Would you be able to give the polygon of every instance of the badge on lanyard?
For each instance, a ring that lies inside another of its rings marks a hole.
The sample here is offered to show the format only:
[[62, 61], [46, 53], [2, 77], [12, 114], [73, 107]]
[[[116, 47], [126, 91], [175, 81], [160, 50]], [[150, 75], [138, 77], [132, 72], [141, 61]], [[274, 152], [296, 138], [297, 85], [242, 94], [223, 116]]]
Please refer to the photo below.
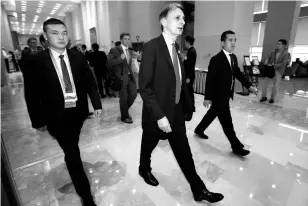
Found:
[[68, 93], [64, 95], [65, 103], [65, 108], [71, 108], [76, 107], [76, 104], [77, 98], [76, 94], [72, 93]]

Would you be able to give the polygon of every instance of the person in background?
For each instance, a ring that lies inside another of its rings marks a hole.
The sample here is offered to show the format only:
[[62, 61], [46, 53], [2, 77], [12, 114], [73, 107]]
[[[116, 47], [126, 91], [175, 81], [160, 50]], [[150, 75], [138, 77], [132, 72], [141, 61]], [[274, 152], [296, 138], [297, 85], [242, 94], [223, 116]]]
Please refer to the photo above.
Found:
[[94, 72], [96, 77], [101, 98], [105, 98], [106, 96], [104, 93], [103, 85], [103, 79], [107, 96], [109, 96], [110, 96], [109, 91], [108, 85], [106, 80], [107, 66], [107, 57], [104, 51], [99, 51], [99, 46], [97, 43], [93, 43], [95, 44], [92, 44], [92, 48], [93, 52], [90, 53], [90, 65], [94, 68]]
[[10, 51], [9, 50], [10, 57], [11, 55], [11, 60], [14, 66], [16, 72], [17, 71], [18, 72], [19, 71], [19, 67], [17, 61], [15, 57], [14, 52]]
[[84, 43], [81, 47], [81, 51], [83, 55], [85, 55], [87, 61], [89, 61], [90, 57], [90, 54], [88, 50], [87, 52], [87, 47]]
[[193, 87], [195, 79], [195, 67], [197, 55], [195, 48], [193, 46], [195, 40], [192, 36], [189, 36], [185, 37], [185, 46], [188, 50], [184, 60], [184, 65], [186, 77], [186, 82], [188, 85], [189, 92], [191, 96], [193, 103], [194, 111], [195, 113], [195, 104], [194, 91]]
[[22, 53], [21, 62], [22, 64], [21, 69], [21, 70], [24, 74], [24, 70], [28, 69], [32, 69], [31, 68], [27, 68], [27, 63], [29, 56], [30, 56], [35, 53], [37, 52], [37, 39], [34, 37], [30, 37], [27, 42], [27, 43], [29, 47], [30, 48], [25, 48]]
[[37, 49], [38, 52], [43, 50], [45, 49], [41, 46], [38, 46]]
[[9, 55], [4, 47], [2, 47], [2, 52], [6, 67], [7, 71], [7, 73], [12, 73], [10, 72], [9, 61]]
[[120, 92], [120, 97], [119, 99], [121, 115], [121, 121], [129, 124], [133, 123], [132, 118], [129, 113], [129, 109], [132, 105], [136, 99], [137, 95], [136, 81], [131, 68], [132, 58], [132, 53], [129, 49], [130, 41], [130, 33], [123, 33], [120, 35], [121, 45], [111, 49], [108, 58], [108, 64], [111, 68], [111, 69], [115, 74], [118, 78], [122, 79], [122, 86]]
[[19, 67], [18, 71], [21, 70], [21, 58], [22, 54], [21, 45], [18, 45], [17, 48], [14, 53], [15, 55], [15, 57]]
[[273, 84], [271, 96], [269, 102], [270, 104], [274, 103], [276, 97], [276, 93], [279, 91], [279, 87], [281, 80], [281, 78], [290, 60], [290, 54], [287, 49], [286, 47], [288, 42], [284, 39], [280, 39], [277, 43], [276, 49], [272, 52], [269, 55], [265, 62], [267, 66], [274, 66], [275, 71], [275, 75], [273, 79], [266, 77], [263, 83], [262, 88], [262, 97], [260, 101], [260, 102], [264, 102], [267, 101], [267, 90], [269, 81], [273, 80]]

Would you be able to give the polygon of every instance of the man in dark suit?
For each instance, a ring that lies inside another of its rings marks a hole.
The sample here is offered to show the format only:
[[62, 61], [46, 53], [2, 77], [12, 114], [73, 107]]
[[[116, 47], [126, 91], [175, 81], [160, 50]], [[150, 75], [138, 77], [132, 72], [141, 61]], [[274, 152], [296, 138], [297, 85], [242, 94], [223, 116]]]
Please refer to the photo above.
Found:
[[224, 31], [221, 36], [221, 40], [222, 50], [218, 54], [211, 58], [207, 73], [204, 103], [205, 107], [211, 106], [207, 113], [196, 128], [195, 133], [201, 138], [208, 139], [208, 136], [204, 134], [205, 130], [217, 116], [222, 126], [224, 132], [228, 139], [235, 154], [241, 156], [247, 156], [250, 152], [244, 149], [244, 145], [239, 140], [236, 135], [233, 127], [229, 104], [230, 98], [233, 99], [235, 78], [236, 78], [246, 87], [252, 92], [256, 94], [257, 93], [257, 89], [251, 85], [239, 68], [238, 65], [236, 56], [232, 53], [235, 49], [236, 37], [234, 31]]
[[112, 71], [117, 77], [122, 79], [122, 86], [120, 92], [120, 99], [119, 97], [120, 104], [121, 116], [121, 120], [126, 123], [133, 123], [132, 117], [130, 116], [128, 111], [134, 102], [137, 96], [136, 81], [131, 68], [132, 62], [132, 53], [129, 49], [130, 41], [130, 35], [127, 33], [123, 33], [120, 35], [121, 45], [111, 49], [109, 54], [107, 58], [108, 58], [108, 65], [110, 66]]
[[22, 65], [21, 70], [23, 73], [23, 65], [26, 65], [28, 60], [28, 57], [32, 54], [37, 52], [37, 39], [34, 37], [30, 37], [27, 41], [27, 43], [29, 47], [30, 48], [26, 50], [26, 49], [23, 50], [21, 56], [22, 54], [21, 59], [21, 63]]
[[84, 57], [81, 53], [65, 49], [68, 41], [67, 29], [63, 22], [57, 19], [52, 18], [44, 22], [43, 26], [44, 36], [49, 43], [49, 49], [44, 50], [31, 55], [24, 72], [25, 97], [30, 118], [32, 123], [32, 127], [43, 132], [47, 130], [58, 142], [64, 153], [66, 165], [77, 193], [85, 206], [94, 206], [95, 204], [91, 192], [91, 188], [85, 172], [83, 166], [80, 155], [80, 150], [78, 146], [80, 132], [84, 121], [88, 115], [88, 105], [87, 94], [90, 96], [96, 117], [101, 115], [101, 105], [99, 93], [94, 79]]
[[102, 98], [106, 97], [105, 93], [104, 92], [102, 82], [103, 84], [103, 78], [104, 80], [106, 93], [109, 97], [110, 96], [107, 81], [107, 57], [104, 51], [99, 51], [99, 46], [97, 43], [93, 43], [92, 46], [92, 50], [94, 51], [90, 53], [89, 59], [90, 65], [94, 68], [94, 72], [97, 80], [99, 90], [101, 97]]
[[189, 94], [190, 94], [193, 104], [193, 110], [195, 113], [195, 106], [194, 91], [193, 86], [195, 79], [195, 67], [197, 55], [195, 48], [193, 46], [195, 40], [192, 36], [189, 36], [185, 37], [185, 46], [188, 50], [184, 60], [184, 65], [186, 77], [186, 82], [188, 85]]
[[179, 4], [173, 3], [164, 7], [159, 16], [160, 21], [163, 32], [160, 36], [151, 40], [145, 44], [140, 68], [139, 79], [139, 91], [143, 100], [142, 121], [142, 126], [143, 130], [141, 147], [139, 173], [146, 183], [153, 186], [158, 186], [158, 182], [151, 172], [151, 153], [157, 145], [160, 139], [168, 139], [175, 157], [181, 169], [189, 183], [195, 200], [200, 201], [205, 200], [211, 202], [217, 202], [223, 199], [223, 194], [209, 192], [196, 171], [189, 144], [186, 134], [185, 120], [191, 120], [193, 112], [193, 107], [186, 83], [186, 79], [181, 57], [179, 54], [179, 46], [175, 43], [177, 36], [181, 35], [185, 23], [184, 18], [183, 7]]

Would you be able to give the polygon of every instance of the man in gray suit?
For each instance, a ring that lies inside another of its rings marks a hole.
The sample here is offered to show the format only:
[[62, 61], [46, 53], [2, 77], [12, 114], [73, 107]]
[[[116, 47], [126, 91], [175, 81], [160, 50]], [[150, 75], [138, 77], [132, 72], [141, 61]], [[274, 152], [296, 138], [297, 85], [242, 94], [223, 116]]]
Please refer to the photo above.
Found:
[[[265, 63], [268, 66], [274, 66], [275, 72], [275, 76], [273, 79], [273, 84], [271, 96], [269, 103], [274, 103], [277, 91], [279, 90], [279, 87], [282, 75], [283, 75], [286, 67], [290, 60], [290, 54], [287, 50], [286, 46], [288, 42], [284, 39], [279, 39], [281, 40], [278, 40], [276, 49], [272, 52], [269, 55]], [[261, 102], [267, 101], [267, 90], [268, 84], [271, 79], [267, 77], [265, 77], [265, 81], [263, 82], [262, 91], [262, 97], [260, 101]]]
[[120, 92], [120, 100], [121, 120], [125, 123], [133, 123], [132, 118], [129, 114], [128, 110], [132, 105], [137, 96], [136, 81], [131, 68], [132, 61], [132, 53], [129, 49], [130, 41], [130, 33], [123, 33], [120, 35], [121, 45], [111, 49], [108, 56], [108, 63], [114, 73], [118, 78], [122, 79], [122, 86]]

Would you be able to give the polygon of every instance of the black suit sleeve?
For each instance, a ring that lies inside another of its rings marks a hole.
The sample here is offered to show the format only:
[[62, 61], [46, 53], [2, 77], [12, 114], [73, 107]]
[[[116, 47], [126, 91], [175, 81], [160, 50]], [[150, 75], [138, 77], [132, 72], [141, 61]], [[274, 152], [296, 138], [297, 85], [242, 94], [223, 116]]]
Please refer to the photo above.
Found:
[[113, 66], [120, 64], [123, 64], [123, 59], [122, 59], [120, 54], [117, 48], [112, 48], [109, 53], [108, 58], [108, 65]]
[[186, 72], [187, 70], [186, 74], [186, 78], [191, 79], [193, 79], [195, 75], [195, 66], [197, 55], [196, 57], [196, 53], [194, 50], [187, 53], [186, 65], [185, 66], [187, 67]]
[[152, 121], [156, 121], [162, 119], [165, 115], [161, 109], [158, 103], [155, 95], [152, 89], [154, 72], [155, 66], [155, 52], [154, 45], [152, 45], [148, 43], [147, 42], [144, 46], [144, 51], [142, 57], [139, 73], [139, 91], [142, 98], [145, 109], [149, 116]]
[[44, 126], [45, 126], [46, 122], [44, 120], [43, 112], [41, 103], [42, 95], [44, 91], [41, 90], [40, 83], [40, 79], [38, 78], [38, 74], [36, 56], [29, 56], [29, 60], [28, 58], [24, 65], [25, 69], [23, 74], [24, 80], [24, 91], [25, 99], [28, 111], [28, 112], [32, 125], [33, 128], [40, 128]]
[[206, 79], [205, 95], [204, 99], [207, 100], [213, 100], [213, 96], [215, 91], [214, 90], [217, 86], [215, 84], [217, 81], [217, 71], [219, 68], [217, 64], [219, 64], [218, 63], [215, 57], [214, 57], [212, 58], [211, 59], [208, 67], [208, 71]]
[[236, 64], [235, 70], [233, 75], [239, 80], [242, 84], [243, 85], [247, 88], [248, 88], [252, 85], [251, 84], [245, 76], [243, 72], [241, 72], [239, 66], [238, 68], [238, 64], [236, 56], [234, 54], [235, 66]]
[[91, 102], [93, 106], [94, 110], [102, 109], [101, 100], [100, 102], [100, 97], [96, 81], [95, 80], [92, 72], [89, 67], [88, 63], [86, 61], [85, 57], [81, 56], [82, 59], [83, 57], [83, 65], [84, 63], [83, 70], [84, 76], [86, 79], [87, 84], [88, 88], [88, 94], [91, 100]]

